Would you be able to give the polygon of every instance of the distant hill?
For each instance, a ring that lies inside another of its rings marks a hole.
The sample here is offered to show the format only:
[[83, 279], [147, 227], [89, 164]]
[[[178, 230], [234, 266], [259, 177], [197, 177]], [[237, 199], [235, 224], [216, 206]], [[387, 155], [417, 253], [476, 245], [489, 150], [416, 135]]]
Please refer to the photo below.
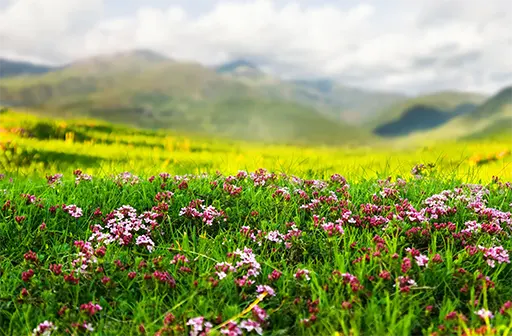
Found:
[[333, 144], [363, 142], [372, 138], [371, 134], [345, 124], [313, 108], [279, 96], [272, 97], [257, 85], [250, 85], [241, 80], [220, 74], [216, 71], [196, 63], [177, 62], [151, 52], [137, 51], [98, 56], [74, 62], [61, 69], [37, 76], [8, 78], [0, 81], [0, 95], [4, 104], [19, 105], [40, 109], [51, 115], [91, 117], [113, 122], [121, 122], [149, 128], [167, 128], [241, 139], [287, 143], [318, 143]]
[[239, 60], [235, 60], [221, 65], [215, 68], [217, 72], [223, 74], [227, 74], [243, 76], [260, 76], [264, 74], [255, 64], [243, 59]]
[[242, 59], [226, 63], [216, 67], [216, 71], [220, 74], [240, 81], [255, 88], [267, 98], [295, 102], [318, 110], [325, 115], [353, 124], [362, 124], [370, 118], [384, 106], [388, 106], [409, 97], [402, 94], [390, 92], [380, 92], [360, 89], [344, 86], [329, 79], [297, 80], [283, 80], [263, 72], [253, 63]]
[[297, 93], [298, 99], [309, 99], [315, 104], [321, 108], [328, 108], [339, 113], [342, 120], [350, 121], [359, 124], [364, 124], [374, 117], [382, 108], [402, 101], [410, 97], [400, 93], [380, 91], [366, 90], [342, 85], [333, 80], [325, 79], [318, 79], [316, 80], [296, 80], [292, 82], [298, 87]]
[[486, 97], [479, 94], [449, 91], [416, 97], [402, 101], [385, 109], [371, 123], [374, 133], [381, 136], [390, 137], [402, 136], [421, 131], [428, 131], [444, 124], [456, 117], [473, 113], [484, 100]]
[[512, 107], [512, 85], [502, 89], [495, 95], [491, 97], [482, 104], [476, 109], [472, 113], [468, 114], [468, 118], [473, 119], [477, 119], [488, 118], [498, 116], [505, 116]]
[[469, 131], [466, 135], [461, 138], [466, 139], [477, 139], [499, 137], [508, 137], [512, 145], [512, 85], [503, 89], [487, 100], [474, 111], [460, 119], [459, 123], [464, 123]]
[[10, 77], [15, 76], [26, 75], [43, 74], [55, 70], [56, 68], [51, 66], [36, 64], [28, 62], [9, 60], [11, 59], [0, 58], [0, 78]]

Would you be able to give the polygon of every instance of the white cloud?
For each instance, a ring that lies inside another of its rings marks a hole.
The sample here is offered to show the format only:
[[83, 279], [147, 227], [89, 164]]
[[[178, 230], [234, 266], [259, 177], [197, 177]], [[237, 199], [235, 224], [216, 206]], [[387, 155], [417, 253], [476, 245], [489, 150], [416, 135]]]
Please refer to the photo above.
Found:
[[19, 0], [0, 10], [0, 54], [62, 62], [95, 54], [138, 48], [150, 48], [178, 59], [194, 60], [207, 64], [215, 64], [238, 56], [256, 59], [283, 76], [332, 76], [351, 84], [389, 90], [428, 91], [446, 89], [477, 90], [491, 92], [511, 82], [512, 78], [495, 75], [512, 71], [512, 9], [507, 0], [492, 0], [484, 3], [480, 0], [417, 0], [413, 2], [404, 0], [372, 1], [350, 5], [348, 1], [340, 5], [334, 0], [315, 5], [316, 1], [273, 1], [269, 0], [237, 1], [219, 1], [208, 11], [195, 16], [178, 4], [169, 4], [166, 8], [151, 6], [151, 1], [136, 1], [140, 6], [130, 15], [104, 15], [106, 0]]

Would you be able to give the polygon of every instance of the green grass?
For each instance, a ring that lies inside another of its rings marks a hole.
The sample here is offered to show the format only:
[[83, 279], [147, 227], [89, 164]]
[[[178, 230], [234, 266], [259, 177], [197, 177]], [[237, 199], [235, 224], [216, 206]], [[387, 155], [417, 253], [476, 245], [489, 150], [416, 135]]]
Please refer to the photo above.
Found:
[[[512, 310], [506, 310], [506, 302], [512, 298], [512, 267], [505, 256], [512, 252], [512, 198], [510, 154], [472, 166], [474, 155], [495, 155], [511, 148], [506, 139], [493, 137], [471, 141], [422, 144], [399, 142], [379, 142], [366, 147], [332, 147], [269, 145], [160, 131], [151, 131], [93, 120], [61, 120], [8, 111], [0, 114], [1, 171], [6, 174], [0, 178], [0, 335], [28, 335], [45, 319], [58, 327], [54, 335], [84, 333], [83, 323], [91, 324], [94, 335], [142, 334], [183, 335], [191, 331], [188, 320], [201, 316], [212, 325], [211, 335], [216, 335], [232, 321], [241, 326], [249, 319], [257, 321], [256, 305], [268, 314], [260, 324], [264, 335], [474, 335], [484, 327], [489, 335], [509, 335], [512, 329]], [[125, 204], [133, 207], [138, 215], [150, 211], [155, 220], [126, 240], [126, 246], [92, 240], [96, 261], [85, 251], [92, 263], [80, 274], [76, 272], [80, 241], [89, 241], [98, 223], [106, 234], [106, 220]], [[254, 260], [219, 278], [222, 262], [239, 262], [231, 253], [248, 247]], [[152, 251], [135, 243], [144, 232], [155, 243]], [[257, 268], [253, 285], [239, 286], [249, 268]], [[276, 295], [259, 295], [257, 285], [271, 286]], [[477, 246], [503, 248], [501, 259]], [[494, 318], [485, 320], [474, 313], [482, 309], [492, 311]], [[90, 316], [84, 303], [98, 304], [103, 308]], [[429, 257], [428, 265], [421, 267], [411, 253]], [[71, 217], [70, 204], [81, 208], [82, 216]], [[65, 174], [54, 183], [47, 183], [56, 172]], [[409, 276], [415, 283], [400, 283], [400, 276]], [[446, 200], [432, 203], [426, 200], [432, 197]], [[202, 199], [204, 208], [190, 203]], [[307, 269], [309, 280], [299, 272]], [[75, 285], [70, 273], [80, 280]], [[247, 170], [250, 175], [239, 174], [239, 170]], [[55, 265], [63, 265], [61, 274]], [[204, 221], [211, 215], [211, 225]]]
[[[432, 176], [402, 184], [379, 185], [374, 178], [345, 186], [343, 182], [327, 181], [326, 187], [304, 186], [286, 178], [259, 173], [259, 178], [267, 179], [264, 186], [254, 185], [258, 177], [237, 179], [229, 183], [222, 175], [188, 177], [186, 187], [181, 180], [156, 178], [152, 183], [145, 179], [135, 184], [116, 184], [112, 178], [95, 177], [76, 185], [70, 175], [65, 177], [62, 184], [47, 185], [44, 179], [5, 178], [0, 183], [1, 224], [0, 283], [0, 333], [5, 334], [27, 334], [41, 322], [49, 320], [59, 327], [58, 334], [79, 329], [74, 323], [90, 322], [96, 335], [138, 334], [142, 324], [148, 334], [169, 329], [169, 335], [187, 333], [190, 329], [185, 323], [190, 319], [202, 315], [216, 328], [231, 319], [239, 323], [247, 318], [256, 319], [251, 312], [243, 313], [255, 301], [269, 316], [262, 325], [266, 335], [333, 335], [336, 331], [346, 335], [393, 335], [428, 334], [443, 327], [452, 332], [462, 334], [463, 322], [446, 320], [446, 315], [453, 311], [465, 315], [467, 328], [476, 328], [486, 324], [474, 312], [480, 309], [489, 309], [496, 317], [489, 322], [501, 336], [511, 331], [510, 313], [499, 314], [499, 309], [512, 294], [510, 280], [512, 268], [507, 262], [490, 268], [481, 252], [471, 256], [465, 246], [501, 246], [509, 252], [512, 248], [510, 223], [503, 223], [501, 234], [479, 233], [463, 240], [453, 238], [451, 230], [432, 227], [434, 223], [453, 222], [457, 233], [465, 228], [465, 221], [483, 220], [462, 201], [449, 201], [448, 205], [456, 208], [458, 213], [418, 223], [395, 219], [384, 225], [372, 225], [371, 217], [401, 212], [395, 206], [406, 200], [418, 210], [428, 207], [422, 202], [428, 197], [461, 184], [456, 180], [439, 180]], [[80, 275], [78, 284], [71, 283], [62, 276], [71, 274], [78, 251], [73, 242], [89, 240], [93, 224], [102, 224], [105, 215], [124, 205], [130, 205], [140, 214], [147, 210], [159, 213], [158, 226], [151, 234], [156, 248], [152, 252], [131, 242], [128, 246], [105, 245], [105, 252]], [[254, 285], [240, 288], [233, 282], [248, 271], [243, 267], [219, 280], [214, 266], [223, 262], [237, 263], [228, 253], [250, 247], [261, 270]], [[224, 213], [210, 227], [199, 219], [178, 215], [194, 199], [201, 199]], [[507, 212], [512, 201], [511, 188], [493, 184], [485, 186], [491, 191], [484, 199], [486, 207]], [[345, 211], [351, 211], [357, 223], [343, 222], [344, 233], [329, 234], [315, 223], [314, 215], [326, 217], [325, 222], [337, 221]], [[290, 246], [264, 238], [269, 231], [289, 232], [292, 221], [301, 234], [286, 239]], [[310, 202], [292, 192], [300, 188], [310, 197], [325, 199], [312, 212], [300, 208]], [[431, 259], [426, 267], [419, 267], [404, 248], [414, 247]], [[83, 216], [75, 219], [62, 209], [61, 204], [75, 204], [83, 210]], [[272, 286], [277, 295], [257, 298], [256, 284]], [[405, 274], [418, 284], [400, 290], [392, 286]], [[89, 302], [98, 303], [103, 308], [92, 317], [79, 308]], [[372, 203], [383, 213], [365, 214], [359, 206]], [[239, 195], [230, 195], [223, 186], [224, 182], [243, 188]], [[386, 199], [378, 196], [384, 187], [396, 190], [397, 195]], [[169, 283], [150, 277], [155, 271], [168, 272]], [[290, 200], [275, 194], [277, 188], [288, 188], [291, 192]], [[401, 272], [401, 264], [406, 256], [412, 259], [412, 269]], [[294, 276], [299, 269], [308, 269], [310, 280]], [[178, 253], [187, 257], [188, 263], [170, 263]], [[162, 203], [156, 196], [170, 190], [174, 195]], [[24, 254], [30, 251], [36, 252], [38, 261], [24, 260]], [[241, 233], [244, 225], [254, 231], [255, 240]], [[51, 264], [62, 264], [63, 274], [53, 274]], [[32, 194], [39, 199], [30, 205], [21, 194]], [[31, 270], [35, 273], [29, 280], [23, 282], [22, 273]], [[267, 278], [275, 270], [283, 275], [273, 282]], [[358, 280], [344, 281], [340, 273], [348, 273]], [[166, 326], [164, 316], [173, 313], [174, 321]], [[479, 198], [478, 194], [462, 187], [471, 198]], [[487, 284], [477, 277], [481, 274], [490, 278]], [[424, 233], [408, 233], [416, 226]], [[438, 263], [432, 261], [437, 253], [443, 261]], [[63, 315], [57, 314], [63, 307], [69, 308]], [[137, 272], [132, 280], [128, 276], [129, 272]], [[325, 200], [330, 194], [338, 199]], [[314, 316], [315, 322], [303, 323]], [[98, 208], [104, 215], [93, 214]], [[149, 266], [140, 267], [142, 260]]]

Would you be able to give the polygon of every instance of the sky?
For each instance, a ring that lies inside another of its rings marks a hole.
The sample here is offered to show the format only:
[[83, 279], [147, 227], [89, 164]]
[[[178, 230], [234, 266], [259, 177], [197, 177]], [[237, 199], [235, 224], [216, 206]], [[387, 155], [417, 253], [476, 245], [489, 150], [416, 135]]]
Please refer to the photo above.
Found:
[[150, 49], [177, 60], [196, 61], [211, 67], [240, 57], [253, 62], [282, 78], [331, 78], [347, 85], [387, 91], [397, 91], [414, 94], [446, 90], [476, 91], [490, 94], [512, 83], [512, 5], [509, 0], [377, 0], [359, 1], [351, 0], [83, 0], [0, 0], [0, 56], [49, 64], [65, 64], [77, 59], [103, 54], [136, 49]]

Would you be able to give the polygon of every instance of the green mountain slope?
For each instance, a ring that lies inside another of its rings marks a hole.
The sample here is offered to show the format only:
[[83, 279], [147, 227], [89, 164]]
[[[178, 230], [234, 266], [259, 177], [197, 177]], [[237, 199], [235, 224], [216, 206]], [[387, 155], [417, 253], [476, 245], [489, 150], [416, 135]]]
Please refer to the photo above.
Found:
[[311, 80], [283, 80], [265, 73], [254, 64], [245, 60], [236, 60], [217, 67], [216, 71], [226, 77], [237, 80], [256, 89], [267, 98], [294, 102], [317, 109], [324, 114], [352, 124], [363, 124], [384, 106], [387, 106], [407, 98], [407, 96], [391, 92], [381, 92], [358, 89], [341, 85], [332, 80], [327, 79]]
[[495, 95], [488, 99], [473, 112], [466, 117], [473, 119], [479, 119], [507, 115], [509, 110], [512, 108], [512, 85], [501, 90]]
[[509, 139], [510, 139], [512, 145], [512, 85], [503, 89], [487, 100], [472, 113], [461, 118], [460, 123], [465, 125], [469, 132], [461, 138], [466, 139], [501, 138], [503, 137]]
[[416, 132], [427, 131], [440, 126], [459, 116], [469, 114], [473, 112], [477, 109], [479, 104], [485, 100], [485, 96], [479, 94], [449, 91], [416, 97], [403, 101], [383, 110], [370, 124], [375, 134], [383, 136], [392, 137], [409, 135]]
[[16, 76], [27, 75], [41, 74], [49, 72], [57, 69], [54, 67], [27, 62], [11, 60], [11, 59], [0, 58], [0, 78]]
[[10, 105], [21, 105], [43, 110], [52, 115], [67, 116], [84, 116], [98, 118], [113, 122], [121, 122], [151, 128], [166, 128], [259, 141], [295, 143], [321, 143], [338, 144], [342, 142], [359, 142], [372, 137], [368, 132], [359, 131], [318, 112], [314, 109], [285, 99], [274, 99], [264, 94], [258, 87], [233, 78], [229, 78], [199, 64], [176, 62], [146, 51], [136, 51], [96, 57], [75, 62], [58, 71], [28, 78], [11, 78], [0, 81], [1, 104]]

